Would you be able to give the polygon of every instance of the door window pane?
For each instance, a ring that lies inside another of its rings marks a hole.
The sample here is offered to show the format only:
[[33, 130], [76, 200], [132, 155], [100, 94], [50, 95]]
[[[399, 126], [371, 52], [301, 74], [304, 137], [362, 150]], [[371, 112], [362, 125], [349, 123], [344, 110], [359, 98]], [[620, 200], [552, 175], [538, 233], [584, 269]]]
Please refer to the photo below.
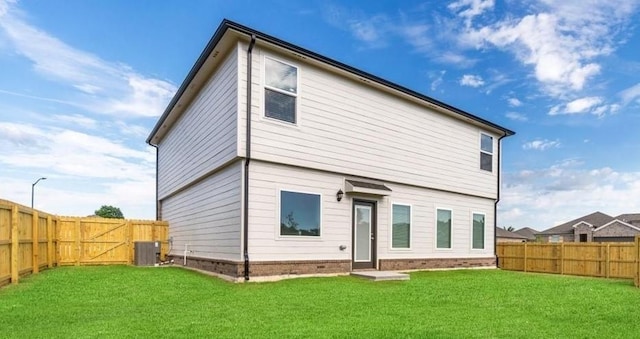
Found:
[[285, 191], [281, 191], [280, 202], [280, 235], [287, 236], [320, 236], [321, 210], [321, 196], [317, 194], [311, 194]]
[[367, 206], [356, 206], [356, 216], [355, 239], [355, 261], [366, 262], [371, 261], [371, 221], [371, 208]]

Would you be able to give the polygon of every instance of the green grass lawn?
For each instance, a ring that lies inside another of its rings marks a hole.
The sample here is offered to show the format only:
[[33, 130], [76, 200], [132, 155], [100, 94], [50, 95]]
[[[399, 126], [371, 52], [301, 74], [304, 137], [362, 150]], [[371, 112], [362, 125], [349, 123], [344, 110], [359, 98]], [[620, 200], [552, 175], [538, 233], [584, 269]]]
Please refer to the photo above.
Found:
[[279, 338], [283, 337], [374, 338], [492, 337], [605, 338], [640, 336], [640, 289], [635, 288], [632, 281], [611, 280], [490, 270], [441, 271], [412, 273], [410, 281], [373, 282], [353, 277], [315, 278], [294, 279], [271, 283], [234, 284], [178, 268], [141, 268], [121, 266], [105, 267], [66, 267], [53, 269], [23, 279], [19, 285], [0, 288], [0, 337], [14, 338], [87, 337], [240, 337], [249, 338], [260, 337]]

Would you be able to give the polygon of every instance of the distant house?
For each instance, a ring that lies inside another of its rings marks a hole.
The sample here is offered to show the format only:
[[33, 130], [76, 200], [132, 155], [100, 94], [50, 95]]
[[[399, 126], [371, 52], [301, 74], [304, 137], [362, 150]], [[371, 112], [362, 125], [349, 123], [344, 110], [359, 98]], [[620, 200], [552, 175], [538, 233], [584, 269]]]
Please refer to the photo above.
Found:
[[516, 233], [526, 237], [528, 242], [529, 241], [535, 241], [537, 240], [537, 236], [540, 232], [529, 227], [525, 227], [515, 231], [513, 232]]
[[498, 243], [511, 242], [525, 242], [528, 240], [526, 236], [513, 232], [507, 230], [503, 228], [497, 227], [496, 228], [496, 242]]
[[633, 241], [636, 235], [640, 235], [640, 213], [632, 214], [623, 214], [616, 217], [613, 217], [601, 212], [596, 212], [559, 225], [543, 231], [539, 235], [543, 242], [628, 242]]
[[187, 264], [238, 279], [275, 275], [346, 273], [356, 269], [395, 270], [483, 266], [495, 266], [494, 243], [495, 205], [499, 198], [501, 140], [514, 132], [486, 120], [393, 83], [250, 28], [225, 20], [219, 27], [146, 141], [157, 148], [157, 217], [170, 223], [171, 258], [188, 257]]

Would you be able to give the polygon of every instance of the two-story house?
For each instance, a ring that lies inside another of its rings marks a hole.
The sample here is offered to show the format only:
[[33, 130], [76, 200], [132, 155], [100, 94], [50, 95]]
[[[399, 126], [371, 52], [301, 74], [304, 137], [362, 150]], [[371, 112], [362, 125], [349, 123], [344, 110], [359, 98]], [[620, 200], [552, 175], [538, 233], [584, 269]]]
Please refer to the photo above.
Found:
[[157, 217], [170, 223], [171, 255], [180, 262], [238, 279], [273, 275], [346, 273], [358, 269], [398, 270], [483, 266], [495, 266], [494, 233], [500, 178], [500, 140], [514, 132], [459, 109], [331, 59], [225, 19], [215, 33], [146, 141], [157, 148]]

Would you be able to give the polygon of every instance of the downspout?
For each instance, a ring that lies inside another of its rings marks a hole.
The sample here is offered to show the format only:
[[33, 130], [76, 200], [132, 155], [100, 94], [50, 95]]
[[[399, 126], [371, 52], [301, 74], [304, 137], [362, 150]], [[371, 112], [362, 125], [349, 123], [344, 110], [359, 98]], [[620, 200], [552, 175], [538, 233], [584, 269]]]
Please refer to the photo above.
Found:
[[244, 170], [244, 188], [243, 235], [244, 261], [244, 280], [249, 281], [249, 258], [248, 251], [249, 201], [249, 167], [251, 156], [251, 125], [252, 85], [252, 51], [256, 41], [256, 36], [253, 34], [247, 50], [247, 82], [246, 86], [247, 90], [246, 97], [246, 144]]
[[497, 206], [500, 200], [501, 184], [501, 140], [506, 137], [507, 137], [507, 133], [506, 133], [499, 137], [498, 142], [498, 160], [497, 183], [497, 198], [494, 204], [494, 255], [496, 259], [496, 267], [500, 266], [499, 265], [497, 253], [497, 234], [496, 230], [498, 226], [497, 225]]
[[160, 221], [161, 218], [160, 213], [158, 196], [159, 198], [158, 183], [158, 170], [159, 166], [158, 164], [159, 154], [159, 150], [157, 145], [151, 144], [151, 142], [147, 143], [154, 148], [155, 148], [156, 157], [156, 161], [155, 168], [156, 166], [155, 179], [155, 198], [156, 220]]

